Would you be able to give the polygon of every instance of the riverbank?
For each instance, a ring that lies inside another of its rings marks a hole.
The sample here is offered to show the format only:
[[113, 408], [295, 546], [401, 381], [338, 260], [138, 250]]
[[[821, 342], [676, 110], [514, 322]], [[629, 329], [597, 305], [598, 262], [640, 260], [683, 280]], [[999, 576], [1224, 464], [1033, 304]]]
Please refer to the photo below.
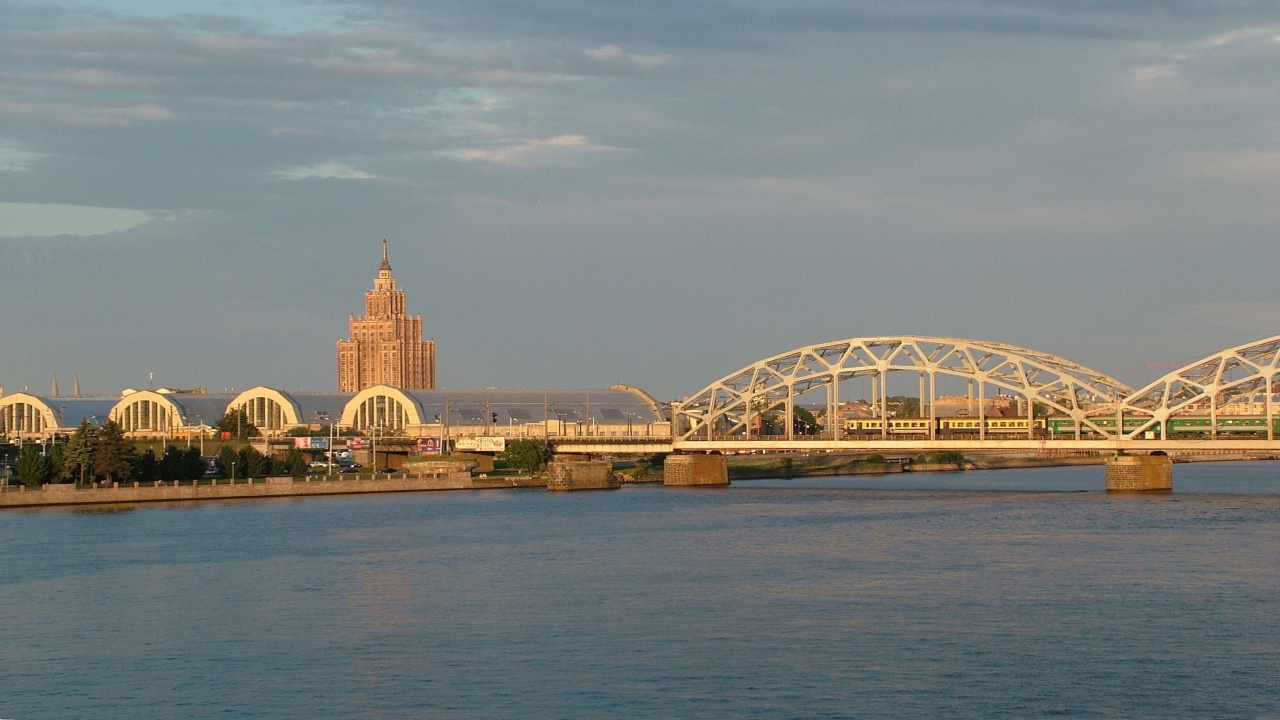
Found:
[[[930, 472], [956, 472], [969, 470], [1022, 469], [1106, 464], [1108, 455], [1077, 456], [977, 456], [964, 458], [955, 462], [934, 462], [914, 460], [895, 462], [871, 462], [861, 455], [847, 455], [835, 453], [805, 455], [789, 454], [728, 456], [727, 461], [730, 481], [737, 479], [749, 479]], [[1275, 460], [1275, 457], [1255, 454], [1214, 452], [1194, 454], [1178, 454], [1173, 457], [1174, 463], [1202, 462]]]
[[13, 486], [0, 494], [0, 508], [28, 508], [57, 506], [152, 503], [265, 498], [306, 497], [333, 495], [485, 489], [520, 487], [545, 487], [545, 479], [531, 476], [473, 477], [470, 473], [459, 472], [435, 475], [383, 476], [336, 476], [296, 480], [287, 477], [259, 479], [251, 482], [217, 483], [209, 481], [199, 484], [80, 488], [66, 485], [48, 485], [38, 491]]
[[[72, 485], [48, 485], [39, 491], [12, 486], [0, 493], [0, 510], [60, 506], [128, 504], [390, 493], [547, 487], [547, 477], [540, 475], [473, 474], [460, 471], [445, 473], [389, 475], [333, 475], [296, 479], [284, 477], [235, 482], [206, 480], [196, 484], [79, 488]], [[808, 455], [789, 454], [728, 456], [729, 480], [934, 472], [960, 472], [968, 470], [1018, 469], [1105, 464], [1106, 456], [1022, 457], [975, 457], [956, 462], [872, 462], [862, 456], [827, 453]], [[1233, 453], [1210, 453], [1175, 457], [1175, 462], [1245, 461], [1272, 460], [1276, 457]], [[630, 475], [624, 471], [616, 474], [622, 483], [663, 483], [660, 470]]]

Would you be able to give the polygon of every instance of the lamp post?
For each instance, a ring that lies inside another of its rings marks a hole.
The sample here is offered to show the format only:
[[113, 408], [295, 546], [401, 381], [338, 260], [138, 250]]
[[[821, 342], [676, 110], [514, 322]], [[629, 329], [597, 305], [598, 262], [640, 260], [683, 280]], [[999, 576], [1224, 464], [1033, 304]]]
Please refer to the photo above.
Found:
[[337, 434], [338, 432], [338, 423], [332, 422], [330, 424], [330, 440], [327, 454], [328, 464], [328, 473], [331, 477], [333, 473], [333, 460], [335, 451]]

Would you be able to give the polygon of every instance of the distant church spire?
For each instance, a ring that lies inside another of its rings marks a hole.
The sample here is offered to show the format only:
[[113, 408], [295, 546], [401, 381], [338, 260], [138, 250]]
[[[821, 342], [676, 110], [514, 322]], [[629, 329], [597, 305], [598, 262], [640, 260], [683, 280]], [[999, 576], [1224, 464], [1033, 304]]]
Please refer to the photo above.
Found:
[[73, 376], [73, 397], [81, 397], [81, 391], [78, 376], [78, 371]]
[[57, 372], [53, 373], [51, 388], [51, 396], [55, 397], [59, 397], [59, 391], [56, 373]]

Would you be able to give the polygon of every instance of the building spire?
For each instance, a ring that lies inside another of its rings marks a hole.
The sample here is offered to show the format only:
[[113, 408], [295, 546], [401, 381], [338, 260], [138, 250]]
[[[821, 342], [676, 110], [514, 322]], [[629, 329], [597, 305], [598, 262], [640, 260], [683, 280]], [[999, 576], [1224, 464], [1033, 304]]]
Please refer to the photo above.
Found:
[[53, 373], [51, 388], [51, 396], [55, 397], [59, 397], [59, 391], [57, 379], [56, 372]]
[[73, 378], [73, 397], [81, 397], [81, 391], [78, 376], [78, 372], [75, 372]]
[[382, 263], [380, 269], [390, 271], [391, 269], [388, 258], [388, 246], [387, 241], [385, 238], [382, 242]]

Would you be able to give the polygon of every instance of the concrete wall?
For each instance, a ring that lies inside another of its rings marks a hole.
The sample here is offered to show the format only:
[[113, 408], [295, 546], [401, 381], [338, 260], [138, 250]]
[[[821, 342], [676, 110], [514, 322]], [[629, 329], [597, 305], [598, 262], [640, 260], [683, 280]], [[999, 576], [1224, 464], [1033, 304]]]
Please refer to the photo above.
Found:
[[55, 505], [105, 504], [280, 497], [467, 489], [474, 487], [470, 473], [451, 473], [435, 477], [420, 477], [328, 480], [306, 482], [283, 478], [260, 479], [251, 484], [189, 485], [176, 486], [99, 488], [44, 491], [7, 491], [0, 494], [0, 508], [33, 507]]

